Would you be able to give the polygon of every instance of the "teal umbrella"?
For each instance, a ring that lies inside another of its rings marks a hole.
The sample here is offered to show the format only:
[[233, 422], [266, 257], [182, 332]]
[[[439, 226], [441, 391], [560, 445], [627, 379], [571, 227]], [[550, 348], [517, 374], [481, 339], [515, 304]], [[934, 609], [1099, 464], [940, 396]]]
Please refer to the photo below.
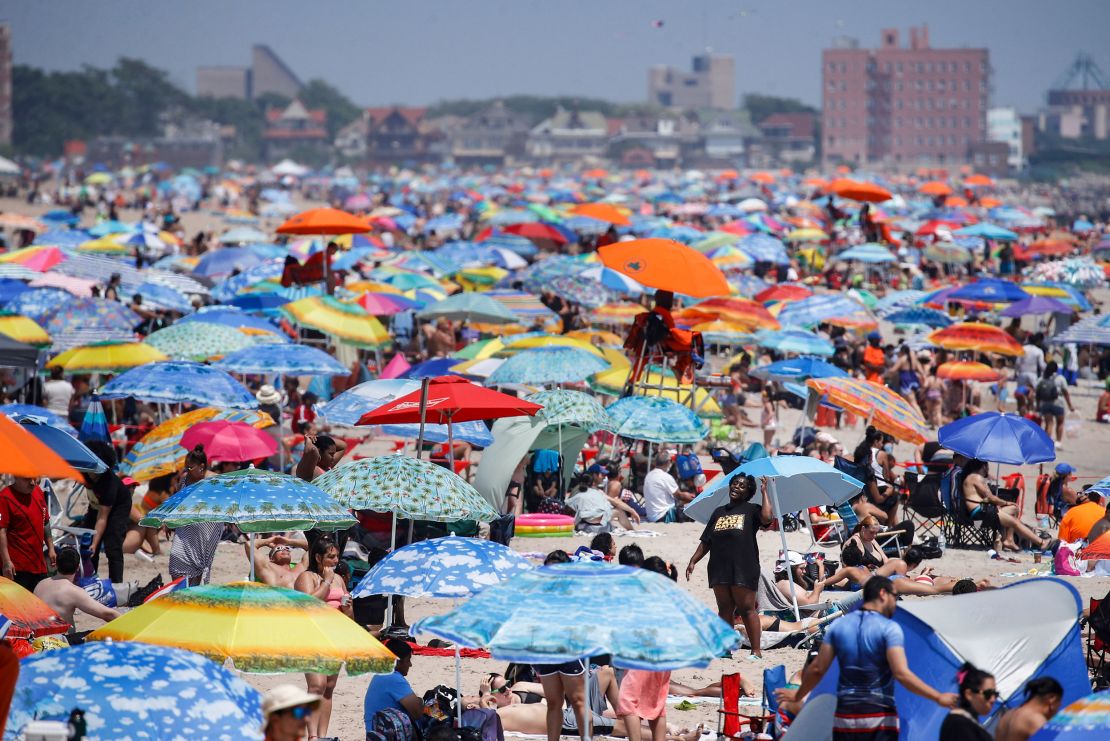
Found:
[[568, 346], [549, 346], [524, 351], [510, 357], [491, 374], [486, 381], [487, 385], [523, 384], [530, 385], [556, 384], [581, 381], [608, 368], [610, 363], [590, 351]]
[[541, 391], [526, 397], [526, 401], [542, 405], [543, 409], [534, 416], [546, 426], [555, 426], [574, 425], [590, 433], [600, 430], [614, 430], [617, 424], [596, 398], [580, 391], [561, 389], [553, 389]]
[[654, 396], [630, 396], [617, 400], [606, 409], [616, 425], [615, 433], [621, 437], [657, 443], [695, 443], [705, 438], [710, 430], [692, 409], [670, 399]]
[[426, 307], [416, 315], [422, 319], [435, 319], [444, 318], [461, 321], [498, 324], [514, 323], [518, 321], [516, 316], [511, 313], [499, 302], [481, 293], [473, 292], [465, 292], [450, 296]]

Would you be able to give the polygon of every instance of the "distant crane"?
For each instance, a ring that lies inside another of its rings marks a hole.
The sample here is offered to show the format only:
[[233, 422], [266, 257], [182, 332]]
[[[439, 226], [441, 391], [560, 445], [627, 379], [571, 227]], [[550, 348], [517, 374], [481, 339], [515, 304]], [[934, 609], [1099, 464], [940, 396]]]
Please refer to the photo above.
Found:
[[1088, 53], [1080, 52], [1072, 63], [1057, 80], [1051, 90], [1061, 91], [1074, 90], [1110, 90], [1110, 80]]

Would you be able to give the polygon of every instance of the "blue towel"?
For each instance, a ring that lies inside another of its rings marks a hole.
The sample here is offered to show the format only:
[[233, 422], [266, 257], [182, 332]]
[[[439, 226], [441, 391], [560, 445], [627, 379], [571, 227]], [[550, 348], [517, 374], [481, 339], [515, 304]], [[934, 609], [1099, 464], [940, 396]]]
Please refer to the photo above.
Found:
[[559, 471], [560, 465], [560, 457], [558, 452], [554, 450], [542, 449], [533, 452], [532, 469], [535, 473], [547, 473]]

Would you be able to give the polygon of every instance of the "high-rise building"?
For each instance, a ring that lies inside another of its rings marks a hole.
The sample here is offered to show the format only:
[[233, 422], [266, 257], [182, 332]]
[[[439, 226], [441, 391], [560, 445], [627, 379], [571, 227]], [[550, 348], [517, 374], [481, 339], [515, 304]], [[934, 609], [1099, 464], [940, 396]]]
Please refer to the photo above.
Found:
[[11, 28], [8, 23], [0, 23], [0, 145], [11, 145], [13, 130], [12, 85], [12, 61]]
[[660, 65], [650, 68], [648, 75], [648, 89], [649, 101], [662, 106], [689, 109], [735, 109], [736, 103], [735, 58], [729, 55], [707, 53], [693, 57], [692, 71], [688, 73], [673, 67]]
[[196, 87], [198, 95], [216, 98], [232, 98], [246, 100], [250, 98], [250, 70], [244, 67], [222, 66], [210, 66], [197, 68], [197, 80]]
[[989, 51], [984, 48], [931, 49], [927, 26], [909, 29], [909, 46], [900, 46], [898, 29], [884, 29], [879, 49], [860, 49], [854, 39], [840, 39], [822, 54], [823, 115], [823, 158], [825, 163], [944, 164], [967, 162], [971, 147], [986, 140], [990, 78]]
[[252, 62], [250, 67], [218, 66], [198, 67], [196, 88], [198, 95], [220, 98], [225, 97], [251, 100], [265, 94], [274, 94], [292, 99], [298, 95], [303, 85], [297, 76], [281, 58], [266, 45], [257, 44], [252, 47]]

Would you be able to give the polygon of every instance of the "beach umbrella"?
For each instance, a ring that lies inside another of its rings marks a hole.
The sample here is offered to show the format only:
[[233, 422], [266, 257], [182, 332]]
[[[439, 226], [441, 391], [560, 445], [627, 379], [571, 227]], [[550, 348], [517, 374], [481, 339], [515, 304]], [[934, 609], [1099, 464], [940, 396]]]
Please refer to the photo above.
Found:
[[962, 245], [947, 241], [939, 241], [931, 244], [926, 247], [923, 254], [926, 259], [945, 264], [966, 264], [972, 262], [973, 256], [970, 249]]
[[[465, 647], [488, 648], [496, 659], [529, 663], [558, 663], [609, 653], [616, 667], [661, 671], [689, 666], [705, 666], [740, 645], [735, 631], [699, 601], [665, 577], [643, 569], [587, 562], [559, 564], [528, 571], [485, 589], [448, 613], [423, 619], [414, 626], [414, 632], [439, 636]], [[597, 620], [596, 615], [606, 615], [606, 620]]]
[[1003, 376], [999, 371], [986, 364], [973, 361], [950, 361], [937, 366], [937, 376], [947, 380], [993, 382], [1000, 380]]
[[425, 424], [422, 438], [420, 432], [420, 427], [418, 423], [382, 425], [380, 429], [383, 435], [415, 440], [420, 439], [426, 442], [441, 444], [456, 441], [465, 441], [476, 447], [488, 447], [493, 441], [493, 436], [483, 421], [455, 422], [451, 426], [438, 424]]
[[453, 372], [451, 368], [458, 364], [458, 359], [449, 357], [436, 357], [410, 366], [399, 377], [411, 380], [417, 380], [445, 375], [461, 375]]
[[1016, 241], [1018, 238], [1018, 234], [1012, 231], [988, 222], [980, 222], [956, 230], [952, 233], [957, 236], [972, 236], [997, 241]]
[[423, 379], [421, 388], [393, 400], [363, 415], [358, 421], [358, 425], [423, 422], [447, 423], [475, 420], [482, 420], [510, 416], [534, 415], [541, 409], [539, 405], [485, 388], [457, 376], [442, 376]]
[[915, 305], [923, 298], [927, 295], [925, 291], [911, 290], [903, 290], [890, 292], [876, 302], [873, 310], [877, 316], [883, 317], [895, 311]]
[[849, 375], [838, 367], [819, 358], [802, 356], [794, 358], [778, 361], [751, 369], [749, 375], [765, 380], [771, 380], [780, 382], [805, 380], [810, 378], [843, 377]]
[[258, 406], [254, 396], [241, 384], [224, 371], [197, 363], [182, 361], [163, 361], [134, 368], [116, 377], [101, 389], [100, 397], [106, 399], [125, 398], [130, 397], [155, 403], [174, 404], [182, 403], [223, 408], [252, 409]]
[[1030, 297], [1013, 303], [1000, 312], [1000, 316], [1011, 317], [1019, 317], [1027, 315], [1039, 315], [1055, 313], [1069, 314], [1073, 313], [1072, 307], [1056, 299], [1045, 296], [1031, 295]]
[[979, 322], [960, 322], [951, 326], [933, 331], [927, 338], [931, 344], [948, 350], [986, 352], [1020, 357], [1023, 353], [1022, 346], [1010, 335], [999, 327]]
[[765, 303], [773, 301], [794, 301], [806, 298], [814, 295], [814, 291], [807, 286], [795, 283], [779, 283], [767, 287], [752, 296], [754, 300]]
[[526, 350], [541, 348], [560, 347], [574, 348], [594, 355], [599, 358], [609, 360], [612, 364], [608, 350], [618, 352], [610, 348], [603, 348], [593, 344], [586, 340], [565, 335], [554, 335], [543, 333], [526, 333], [519, 335], [509, 336], [499, 340], [503, 346], [499, 348], [491, 346], [487, 349], [491, 352], [483, 352], [481, 356], [495, 355], [501, 357], [508, 357]]
[[920, 325], [935, 328], [944, 328], [952, 325], [955, 321], [947, 314], [939, 310], [921, 306], [913, 306], [896, 310], [881, 317], [885, 320], [896, 325]]
[[241, 374], [311, 376], [325, 376], [348, 375], [351, 371], [326, 352], [319, 349], [303, 345], [283, 344], [266, 344], [246, 348], [227, 354], [212, 366], [228, 371]]
[[860, 315], [870, 316], [863, 305], [845, 296], [833, 294], [820, 294], [787, 303], [779, 312], [777, 318], [782, 325], [811, 326], [826, 322], [833, 317], [852, 317]]
[[343, 392], [317, 409], [317, 413], [331, 423], [352, 426], [356, 424], [363, 415], [395, 399], [420, 389], [420, 382], [408, 379], [378, 379], [359, 384]]
[[443, 300], [429, 305], [416, 314], [420, 319], [433, 320], [441, 318], [469, 322], [476, 322], [496, 324], [513, 323], [517, 321], [517, 317], [511, 313], [499, 302], [481, 293], [466, 292], [450, 296]]
[[1105, 737], [1110, 731], [1110, 690], [1104, 690], [1089, 695], [1073, 702], [1057, 712], [1044, 726], [1031, 737], [1031, 741], [1094, 741]]
[[55, 413], [46, 408], [28, 404], [11, 403], [7, 404], [0, 404], [0, 413], [18, 422], [19, 418], [28, 417], [37, 419], [64, 431], [72, 437], [78, 437], [78, 432], [70, 423], [67, 417]]
[[177, 289], [171, 286], [147, 281], [140, 284], [127, 292], [132, 296], [140, 296], [143, 307], [152, 307], [184, 314], [191, 313], [195, 309], [189, 299]]
[[529, 385], [555, 384], [581, 381], [594, 374], [609, 369], [609, 363], [590, 352], [573, 347], [551, 346], [529, 349], [512, 355], [492, 373], [486, 380], [487, 385], [521, 384]]
[[710, 429], [691, 408], [670, 399], [656, 396], [629, 396], [618, 400], [605, 409], [615, 424], [614, 431], [620, 437], [657, 443], [695, 443], [705, 438]]
[[893, 263], [897, 260], [896, 256], [885, 247], [879, 244], [868, 243], [851, 247], [834, 256], [834, 260], [845, 261], [856, 261], [871, 264]]
[[568, 212], [577, 216], [583, 216], [617, 226], [630, 226], [629, 211], [625, 208], [606, 203], [585, 203], [573, 205]]
[[243, 532], [254, 533], [317, 528], [328, 530], [343, 529], [355, 523], [346, 508], [339, 505], [318, 487], [293, 476], [257, 469], [242, 469], [208, 478], [182, 489], [144, 517], [141, 524], [151, 527], [165, 525], [170, 528], [203, 522], [235, 523]]
[[381, 292], [364, 292], [356, 299], [356, 303], [373, 316], [390, 316], [405, 311], [423, 309], [424, 303], [400, 294]]
[[751, 342], [753, 328], [748, 325], [722, 320], [715, 320], [710, 322], [703, 322], [692, 326], [693, 330], [701, 333], [706, 343], [716, 345], [739, 345]]
[[880, 203], [891, 199], [892, 195], [890, 191], [874, 183], [855, 181], [844, 177], [833, 181], [829, 184], [828, 191], [843, 198], [872, 203]]
[[202, 585], [169, 593], [131, 610], [88, 635], [88, 641], [139, 642], [184, 649], [222, 664], [227, 661], [240, 671], [259, 673], [306, 673], [337, 674], [345, 664], [348, 675], [368, 673], [383, 674], [393, 671], [396, 657], [363, 628], [341, 612], [313, 596], [295, 590], [249, 582], [238, 582], [224, 585]]
[[260, 429], [271, 426], [275, 423], [267, 413], [254, 410], [220, 410], [213, 408], [200, 408], [171, 418], [153, 429], [134, 445], [121, 462], [120, 474], [129, 476], [138, 481], [145, 481], [181, 470], [187, 452], [180, 444], [183, 434], [195, 424], [206, 421], [220, 421], [243, 422]]
[[247, 423], [220, 420], [202, 422], [192, 425], [180, 438], [180, 446], [187, 450], [192, 450], [198, 445], [202, 445], [209, 460], [221, 462], [238, 462], [251, 461], [269, 457], [277, 451], [277, 441], [269, 434]]
[[780, 325], [778, 320], [760, 303], [739, 297], [721, 297], [706, 299], [690, 307], [699, 312], [714, 314], [721, 319], [742, 324], [746, 324], [758, 329], [779, 329]]
[[256, 251], [246, 247], [226, 247], [221, 249], [206, 252], [199, 260], [192, 270], [192, 274], [212, 278], [229, 275], [234, 272], [247, 270], [262, 263], [265, 258]]
[[168, 359], [166, 355], [156, 348], [141, 342], [118, 342], [108, 341], [69, 349], [59, 354], [47, 363], [47, 368], [58, 367], [71, 374], [116, 373], [129, 369]]
[[50, 335], [38, 324], [33, 320], [27, 317], [6, 312], [0, 315], [0, 334], [5, 335], [18, 342], [45, 348], [50, 345], [52, 341]]
[[759, 331], [756, 336], [756, 344], [760, 346], [782, 353], [829, 356], [833, 355], [835, 351], [832, 343], [810, 332], [795, 329]]
[[929, 438], [928, 429], [920, 413], [894, 391], [883, 385], [849, 377], [828, 377], [819, 379], [809, 379], [806, 384], [834, 405], [847, 409], [869, 420], [878, 429], [898, 439], [920, 445]]
[[329, 296], [314, 296], [290, 302], [279, 309], [280, 313], [299, 325], [306, 326], [332, 336], [346, 344], [366, 348], [377, 348], [390, 343], [390, 336], [378, 319], [356, 304], [343, 302]]
[[543, 408], [536, 413], [535, 417], [549, 426], [563, 426], [572, 425], [592, 433], [599, 430], [614, 430], [617, 424], [596, 398], [580, 391], [561, 389], [551, 389], [538, 392], [525, 397], [525, 401], [541, 405]]
[[249, 335], [228, 326], [200, 321], [188, 322], [179, 321], [167, 327], [157, 330], [146, 337], [145, 343], [160, 351], [173, 360], [205, 361], [254, 346], [256, 341]]
[[455, 473], [431, 462], [397, 454], [341, 463], [314, 480], [314, 484], [344, 506], [354, 509], [367, 509], [379, 512], [392, 512], [396, 517], [444, 522], [466, 519], [490, 522], [500, 516], [473, 487]]
[[1030, 297], [1018, 284], [1007, 280], [988, 278], [984, 278], [963, 286], [950, 294], [947, 299], [952, 300], [976, 301], [988, 303], [1012, 303]]
[[789, 258], [784, 243], [780, 240], [770, 235], [763, 233], [756, 233], [743, 237], [736, 245], [753, 260], [757, 262], [766, 262], [785, 265], [789, 263]]
[[129, 642], [119, 643], [92, 643], [34, 654], [22, 661], [4, 739], [24, 738], [23, 731], [35, 720], [49, 720], [67, 723], [74, 708], [83, 710], [89, 740], [134, 741], [164, 739], [241, 739], [245, 741], [262, 741], [261, 694], [229, 670], [187, 650]]
[[1019, 465], [1053, 461], [1056, 456], [1055, 446], [1051, 438], [1035, 423], [1019, 415], [986, 412], [957, 420], [942, 427], [938, 432], [938, 441], [943, 447], [971, 458], [1002, 464]]
[[278, 335], [281, 331], [278, 326], [265, 319], [256, 316], [240, 309], [227, 306], [217, 306], [205, 308], [182, 318], [176, 322], [174, 326], [184, 323], [199, 322], [209, 324], [218, 324], [238, 330], [247, 329]]
[[0, 255], [0, 264], [9, 263], [18, 264], [29, 269], [40, 272], [46, 272], [56, 265], [64, 261], [65, 257], [64, 253], [57, 247], [44, 244], [38, 244], [25, 247], [9, 252]]
[[71, 625], [64, 620], [45, 602], [16, 582], [0, 575], [0, 614], [8, 619], [11, 623], [7, 634], [8, 638], [26, 638], [67, 633]]
[[724, 296], [730, 293], [727, 281], [721, 271], [708, 257], [674, 240], [649, 238], [609, 244], [599, 249], [598, 254], [603, 264], [610, 268], [633, 278], [646, 287], [674, 292], [693, 297]]
[[1090, 311], [1092, 307], [1080, 288], [1064, 283], [1035, 283], [1023, 282], [1022, 287], [1028, 293], [1035, 296], [1046, 296], [1054, 298], [1067, 305], [1076, 311], [1083, 312]]
[[130, 330], [141, 322], [141, 318], [135, 312], [116, 301], [93, 297], [75, 298], [68, 295], [67, 303], [53, 312], [43, 326], [53, 337], [65, 331], [82, 329], [103, 328]]
[[87, 406], [78, 434], [78, 439], [83, 443], [95, 440], [106, 442], [112, 442], [105, 413], [102, 405], [97, 397], [93, 396]]
[[71, 435], [64, 431], [44, 423], [36, 423], [24, 418], [29, 424], [19, 424], [5, 416], [0, 414], [0, 473], [19, 477], [39, 479], [43, 477], [68, 479], [83, 482], [83, 477], [60, 455], [48, 445], [40, 441], [30, 428], [34, 427], [39, 434], [45, 435], [47, 430], [57, 432], [59, 437], [51, 439], [51, 444], [60, 446], [69, 442], [80, 445]]

